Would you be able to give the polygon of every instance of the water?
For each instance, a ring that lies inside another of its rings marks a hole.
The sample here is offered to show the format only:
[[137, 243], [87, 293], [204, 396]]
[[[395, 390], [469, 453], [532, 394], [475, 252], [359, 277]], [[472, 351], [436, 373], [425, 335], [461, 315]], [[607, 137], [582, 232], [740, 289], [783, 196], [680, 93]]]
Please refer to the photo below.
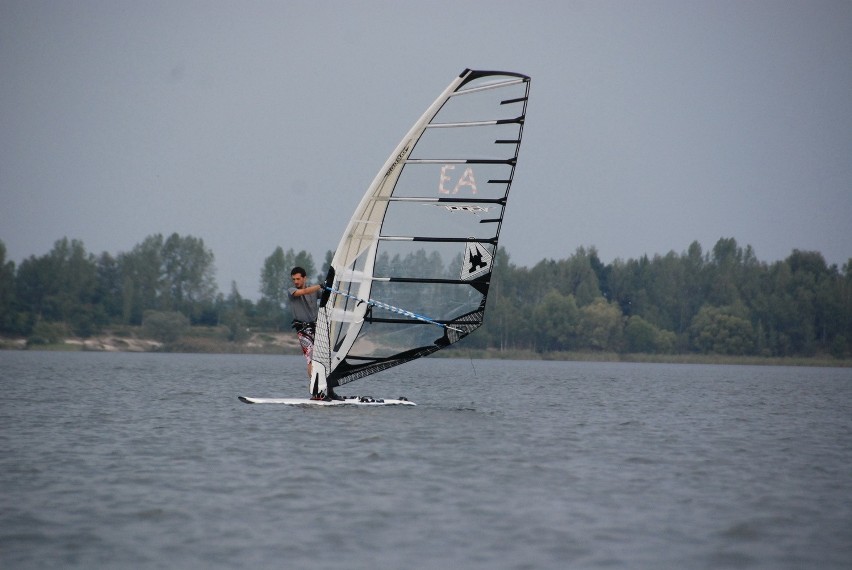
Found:
[[303, 408], [241, 404], [236, 395], [295, 396], [305, 392], [301, 357], [84, 353], [0, 352], [0, 568], [339, 568], [343, 569], [550, 568], [852, 568], [852, 370], [835, 369], [426, 359], [344, 387], [341, 392], [386, 397], [406, 396], [420, 404], [414, 408]]

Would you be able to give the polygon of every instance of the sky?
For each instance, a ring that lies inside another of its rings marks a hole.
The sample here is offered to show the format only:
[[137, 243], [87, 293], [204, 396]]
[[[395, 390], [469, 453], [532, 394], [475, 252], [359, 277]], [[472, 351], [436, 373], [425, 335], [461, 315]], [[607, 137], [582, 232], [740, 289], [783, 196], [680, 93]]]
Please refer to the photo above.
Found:
[[846, 0], [461, 1], [457, 0], [378, 1], [0, 0], [0, 237], [12, 262], [47, 254], [59, 238], [79, 239], [93, 254], [126, 252], [154, 233], [198, 236], [215, 255], [217, 281], [227, 296], [233, 282], [244, 297], [258, 299], [261, 267], [277, 247], [311, 252], [318, 268], [337, 242], [367, 186], [397, 143], [431, 102], [465, 68], [517, 71], [532, 76], [527, 124], [500, 242], [518, 267], [571, 256], [578, 247], [595, 247], [603, 263], [685, 251], [696, 239], [707, 252], [723, 236], [752, 247], [758, 259], [769, 263], [786, 258], [795, 249], [822, 252], [828, 263], [841, 266], [852, 257], [852, 2]]

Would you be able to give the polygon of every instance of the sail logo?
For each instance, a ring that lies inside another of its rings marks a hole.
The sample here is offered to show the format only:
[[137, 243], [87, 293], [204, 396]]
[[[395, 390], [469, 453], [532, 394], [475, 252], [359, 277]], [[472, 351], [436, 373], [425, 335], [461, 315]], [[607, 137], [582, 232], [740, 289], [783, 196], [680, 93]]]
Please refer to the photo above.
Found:
[[442, 208], [443, 208], [450, 212], [462, 212], [476, 214], [486, 213], [489, 212], [489, 207], [485, 206], [466, 204], [430, 204]]
[[472, 241], [466, 244], [465, 252], [463, 260], [460, 278], [465, 281], [475, 279], [483, 275], [490, 273], [493, 265], [493, 256], [483, 245], [478, 242]]
[[402, 161], [404, 157], [409, 151], [410, 145], [406, 145], [403, 149], [397, 156], [393, 163], [386, 172], [385, 177], [389, 177], [398, 164]]
[[439, 179], [438, 194], [457, 194], [463, 188], [468, 188], [472, 194], [477, 194], [477, 188], [473, 170], [470, 166], [466, 167], [464, 171], [452, 189], [444, 184], [451, 182], [451, 177], [447, 172], [455, 169], [455, 165], [449, 164], [444, 164], [441, 168]]

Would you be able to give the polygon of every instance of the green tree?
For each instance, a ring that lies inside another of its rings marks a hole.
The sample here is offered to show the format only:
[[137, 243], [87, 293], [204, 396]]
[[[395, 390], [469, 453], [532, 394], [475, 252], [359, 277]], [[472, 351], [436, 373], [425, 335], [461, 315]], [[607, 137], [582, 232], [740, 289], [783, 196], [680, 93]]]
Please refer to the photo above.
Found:
[[593, 247], [588, 250], [583, 247], [578, 247], [573, 256], [569, 258], [565, 264], [560, 276], [564, 283], [568, 285], [569, 294], [573, 294], [577, 302], [578, 306], [582, 307], [598, 301], [601, 297], [600, 284], [598, 278], [598, 274], [593, 266], [593, 261], [597, 259], [597, 250]]
[[707, 288], [705, 274], [706, 263], [703, 254], [701, 244], [697, 241], [692, 241], [685, 255], [681, 257], [684, 270], [684, 281], [683, 285], [685, 292], [684, 302], [679, 319], [680, 326], [675, 330], [679, 333], [684, 332], [694, 316], [698, 312], [705, 302]]
[[564, 351], [576, 348], [576, 341], [580, 319], [580, 315], [575, 298], [571, 295], [565, 295], [554, 289], [547, 293], [541, 301], [533, 310], [533, 318], [539, 330], [539, 341], [536, 346], [539, 351]]
[[261, 289], [260, 287], [261, 298], [276, 306], [282, 306], [286, 299], [286, 291], [290, 284], [291, 279], [290, 275], [292, 260], [289, 263], [282, 248], [278, 246], [269, 257], [265, 258], [261, 274]]
[[658, 329], [638, 315], [634, 315], [629, 318], [625, 327], [625, 334], [626, 348], [628, 352], [637, 353], [652, 353], [656, 351], [657, 347], [657, 335]]
[[637, 353], [669, 353], [673, 351], [675, 347], [676, 336], [673, 332], [660, 329], [648, 322], [638, 315], [633, 315], [628, 319], [624, 329], [625, 347], [628, 352]]
[[690, 329], [690, 335], [692, 346], [695, 350], [707, 354], [711, 353], [731, 355], [745, 355], [753, 353], [755, 346], [755, 337], [753, 327], [749, 321], [738, 315], [739, 311], [730, 307], [722, 308], [710, 306], [705, 306], [699, 312], [694, 319]]
[[217, 291], [215, 280], [214, 254], [204, 244], [202, 239], [189, 236], [182, 237], [174, 232], [163, 244], [161, 252], [162, 265], [163, 301], [162, 306], [182, 313], [195, 320], [199, 318], [203, 304], [212, 304]]
[[161, 309], [160, 300], [163, 288], [162, 265], [162, 250], [164, 241], [161, 234], [155, 234], [145, 238], [142, 243], [138, 244], [129, 252], [119, 254], [117, 261], [121, 277], [122, 321], [128, 324], [141, 324], [145, 311]]
[[144, 333], [149, 337], [166, 344], [173, 343], [180, 339], [188, 330], [190, 325], [189, 319], [181, 313], [176, 311], [146, 311], [143, 320], [142, 325]]
[[121, 281], [122, 321], [131, 324], [139, 324], [145, 312], [151, 310], [178, 311], [198, 322], [206, 312], [212, 313], [217, 291], [215, 280], [214, 256], [201, 239], [190, 236], [181, 237], [175, 232], [165, 240], [161, 234], [150, 235], [130, 252], [120, 254], [116, 260]]
[[[505, 248], [499, 247], [494, 257], [490, 288], [489, 289], [483, 330], [471, 336], [469, 342], [483, 342], [482, 346], [496, 348], [500, 350], [525, 349], [536, 349], [539, 342], [538, 327], [533, 314], [534, 307], [545, 293], [545, 285], [530, 278], [530, 271], [524, 267], [519, 268], [514, 264]], [[455, 268], [461, 268], [461, 257], [459, 257]]]
[[231, 291], [224, 303], [225, 307], [223, 321], [228, 329], [228, 339], [232, 342], [240, 342], [249, 338], [250, 334], [248, 326], [248, 317], [245, 309], [245, 302], [238, 290], [236, 282], [232, 280], [231, 287]]
[[651, 272], [651, 262], [646, 254], [637, 260], [629, 260], [625, 261], [618, 259], [613, 262], [609, 278], [609, 286], [612, 293], [612, 300], [618, 304], [623, 314], [627, 316], [638, 314], [650, 319], [648, 314], [654, 312], [654, 307], [647, 290], [652, 287]]
[[26, 343], [28, 347], [33, 346], [55, 344], [61, 343], [71, 334], [67, 325], [63, 322], [49, 322], [42, 320], [37, 320], [28, 336]]
[[740, 301], [739, 291], [737, 285], [743, 258], [743, 250], [737, 244], [735, 238], [720, 238], [713, 249], [712, 260], [709, 267], [711, 276], [708, 300], [714, 306], [730, 305]]
[[534, 266], [530, 272], [533, 290], [540, 295], [546, 294], [547, 290], [552, 287], [564, 295], [573, 295], [578, 306], [584, 306], [592, 302], [601, 296], [597, 273], [593, 266], [593, 260], [598, 262], [595, 248], [588, 250], [580, 246], [570, 258], [557, 261], [551, 259], [543, 260]]
[[14, 261], [6, 261], [6, 247], [4, 242], [0, 239], [0, 331], [14, 333], [19, 331], [17, 312], [15, 308], [15, 276], [16, 270]]
[[100, 315], [101, 322], [105, 324], [111, 320], [119, 320], [122, 316], [122, 307], [123, 303], [122, 294], [122, 277], [118, 260], [108, 253], [104, 252], [98, 257], [96, 265], [97, 283], [95, 296], [97, 309]]
[[40, 257], [31, 256], [21, 264], [16, 280], [16, 295], [22, 307], [30, 314], [29, 323], [30, 327], [40, 320], [51, 322], [67, 322], [76, 334], [87, 336], [93, 332], [95, 325], [93, 301], [95, 297], [97, 280], [97, 272], [94, 257], [86, 253], [83, 243], [78, 240], [64, 238], [55, 242], [53, 249], [47, 255]]
[[578, 338], [581, 347], [598, 351], [609, 350], [618, 352], [621, 348], [623, 333], [623, 319], [621, 311], [616, 305], [608, 303], [604, 298], [598, 297], [595, 301], [579, 309]]
[[287, 298], [287, 290], [291, 282], [290, 272], [292, 268], [292, 261], [288, 262], [282, 248], [278, 246], [270, 256], [265, 259], [261, 274], [261, 298], [259, 302], [259, 311], [268, 325], [280, 331], [285, 321], [285, 313], [284, 308]]
[[[843, 271], [838, 277], [838, 283], [837, 290], [839, 309], [839, 318], [838, 329], [841, 331], [838, 336], [842, 336], [845, 347], [842, 353], [848, 353], [852, 352], [852, 257], [843, 266]], [[838, 350], [838, 346], [833, 343], [836, 351]]]
[[481, 348], [495, 348], [501, 351], [516, 349], [530, 348], [534, 345], [528, 341], [529, 336], [527, 333], [529, 316], [521, 306], [495, 291], [492, 284], [492, 289], [489, 294], [483, 327], [465, 340], [466, 345]]

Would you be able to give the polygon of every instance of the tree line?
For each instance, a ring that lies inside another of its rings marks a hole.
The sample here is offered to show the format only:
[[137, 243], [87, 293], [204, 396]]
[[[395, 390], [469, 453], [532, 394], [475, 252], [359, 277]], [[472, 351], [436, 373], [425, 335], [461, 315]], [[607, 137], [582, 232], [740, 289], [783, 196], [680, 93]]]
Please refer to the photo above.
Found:
[[840, 269], [835, 265], [829, 266], [820, 252], [794, 250], [786, 259], [772, 263], [759, 262], [750, 245], [742, 249], [733, 238], [722, 238], [706, 254], [696, 240], [687, 251], [602, 264], [594, 248], [578, 248], [571, 257], [561, 260], [543, 260], [531, 268], [513, 266], [505, 253], [497, 258], [500, 264], [495, 270], [484, 338], [473, 341], [489, 347], [532, 349], [540, 352], [557, 351], [612, 351], [624, 353], [693, 353], [735, 355], [783, 356], [829, 354], [842, 359], [852, 353], [852, 258]]
[[[786, 259], [771, 263], [759, 262], [750, 246], [743, 248], [732, 238], [722, 238], [706, 254], [696, 241], [685, 252], [602, 263], [594, 247], [581, 247], [564, 260], [545, 259], [528, 268], [515, 266], [503, 247], [497, 251], [484, 328], [464, 340], [465, 347], [502, 350], [530, 350], [542, 353], [569, 351], [603, 351], [625, 353], [689, 353], [768, 356], [809, 356], [826, 353], [842, 359], [852, 354], [852, 258], [841, 268], [828, 264], [819, 252], [794, 250]], [[288, 330], [291, 317], [286, 305], [291, 268], [298, 264], [318, 279], [325, 274], [333, 253], [327, 252], [323, 265], [318, 269], [311, 254], [276, 247], [260, 269], [260, 298], [256, 303], [242, 296], [233, 282], [227, 295], [216, 286], [214, 255], [198, 237], [174, 235], [151, 235], [127, 253], [92, 255], [79, 240], [59, 239], [48, 254], [29, 257], [18, 265], [6, 259], [6, 247], [0, 240], [0, 333], [28, 337], [33, 343], [46, 342], [62, 333], [88, 337], [115, 325], [140, 325], [151, 331], [173, 331], [189, 325], [224, 326], [233, 342], [244, 339], [250, 330]]]

